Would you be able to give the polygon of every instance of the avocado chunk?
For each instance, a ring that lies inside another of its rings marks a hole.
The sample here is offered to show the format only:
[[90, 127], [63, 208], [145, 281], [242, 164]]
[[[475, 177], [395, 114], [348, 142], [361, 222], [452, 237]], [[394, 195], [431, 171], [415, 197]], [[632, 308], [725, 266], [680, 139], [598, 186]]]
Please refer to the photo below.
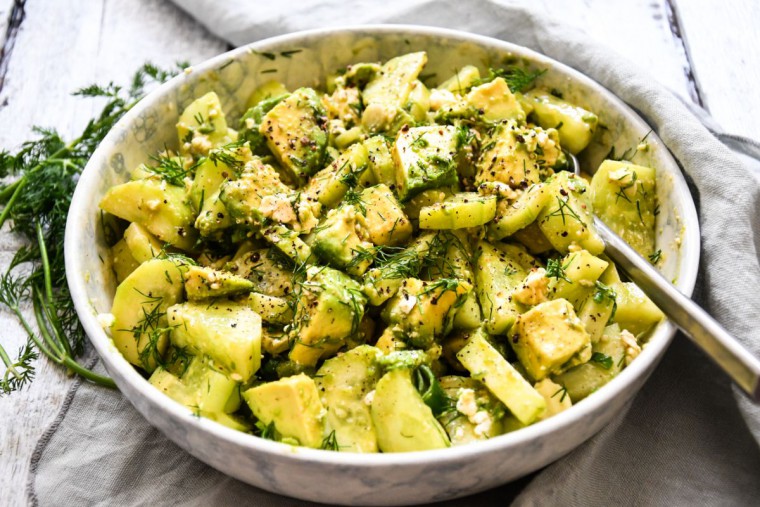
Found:
[[312, 88], [299, 88], [277, 104], [263, 116], [259, 131], [266, 139], [267, 145], [283, 167], [287, 170], [294, 181], [303, 184], [307, 178], [324, 166], [327, 142], [326, 123], [326, 115], [318, 94]]
[[111, 327], [111, 335], [115, 346], [129, 362], [149, 372], [153, 372], [161, 361], [168, 344], [168, 323], [166, 312], [169, 307], [183, 300], [184, 294], [183, 284], [184, 274], [189, 267], [183, 262], [173, 259], [164, 258], [150, 260], [141, 264], [117, 287], [111, 311], [114, 317]]
[[179, 378], [163, 368], [156, 369], [150, 377], [149, 382], [174, 400], [186, 406], [200, 415], [219, 413], [233, 413], [238, 409], [240, 402], [238, 394], [238, 384], [223, 374], [216, 371], [203, 362], [202, 358], [195, 356], [189, 363], [184, 373]]
[[187, 198], [185, 189], [171, 185], [161, 180], [150, 178], [127, 182], [110, 188], [103, 197], [99, 205], [103, 210], [125, 220], [142, 225], [160, 241], [184, 250], [190, 250], [194, 247], [197, 237], [197, 232], [193, 227], [195, 214]]
[[317, 229], [313, 238], [312, 247], [317, 256], [334, 267], [345, 270], [349, 274], [360, 276], [368, 269], [374, 259], [374, 245], [369, 241], [370, 235], [365, 218], [360, 209], [356, 206], [345, 204], [336, 209], [330, 210], [324, 220]]
[[139, 266], [139, 262], [134, 258], [125, 240], [121, 238], [111, 249], [111, 258], [113, 263], [113, 267], [116, 277], [117, 282], [120, 283], [125, 279]]
[[345, 343], [346, 339], [358, 333], [360, 323], [364, 315], [366, 297], [362, 294], [360, 285], [350, 277], [340, 271], [325, 267], [312, 266], [307, 269], [305, 280], [299, 285], [300, 291], [292, 334], [293, 346], [289, 355], [291, 360], [301, 365], [315, 366], [319, 359], [334, 355]]
[[212, 148], [229, 143], [235, 140], [228, 129], [226, 119], [218, 95], [214, 92], [210, 92], [193, 101], [193, 102], [185, 108], [179, 119], [176, 127], [180, 144], [180, 153], [201, 156], [206, 155]]
[[510, 90], [506, 82], [501, 76], [492, 81], [473, 88], [467, 93], [466, 98], [467, 103], [475, 109], [477, 118], [483, 121], [491, 123], [506, 120], [515, 120], [521, 123], [525, 121], [526, 116], [514, 94]]
[[404, 243], [411, 235], [413, 231], [411, 223], [405, 214], [389, 187], [384, 184], [380, 184], [363, 190], [360, 195], [360, 201], [366, 210], [365, 220], [369, 235], [370, 241], [376, 245], [395, 246]]
[[247, 144], [236, 146], [217, 148], [210, 151], [209, 157], [205, 157], [199, 161], [195, 168], [195, 173], [190, 190], [190, 199], [195, 209], [201, 213], [207, 200], [217, 192], [223, 182], [236, 178], [238, 173], [246, 163], [252, 159], [252, 154]]
[[540, 418], [545, 411], [546, 403], [542, 395], [535, 390], [520, 374], [487, 340], [485, 334], [482, 330], [472, 336], [466, 346], [457, 353], [457, 357], [474, 379], [479, 380], [499, 399], [522, 424], [530, 424]]
[[191, 302], [174, 305], [167, 309], [168, 324], [171, 328], [171, 339], [174, 346], [187, 348], [195, 354], [207, 356], [212, 366], [228, 375], [232, 380], [246, 383], [259, 368], [261, 361], [261, 317], [244, 304], [223, 300], [216, 300], [211, 304], [204, 302]]
[[454, 446], [495, 437], [501, 433], [501, 421], [506, 411], [504, 405], [480, 382], [471, 378], [450, 375], [440, 378], [440, 386], [450, 400], [451, 408], [437, 417], [447, 432]]
[[558, 132], [561, 145], [571, 153], [576, 154], [583, 150], [590, 142], [595, 132], [598, 122], [598, 118], [594, 113], [575, 105], [569, 103], [543, 90], [533, 90], [524, 94], [524, 98], [532, 107], [532, 115], [540, 126], [546, 129], [555, 128]]
[[581, 304], [596, 288], [596, 282], [608, 266], [608, 262], [592, 255], [586, 250], [573, 251], [557, 262], [558, 273], [550, 280], [548, 287], [548, 299], [557, 299], [562, 298], [567, 300], [578, 310]]
[[364, 144], [353, 144], [335, 160], [311, 178], [304, 189], [304, 193], [310, 201], [319, 203], [328, 208], [334, 208], [344, 197], [350, 188], [367, 184], [370, 178], [375, 178], [368, 169], [368, 152]]
[[317, 448], [321, 446], [324, 431], [323, 414], [324, 409], [319, 397], [319, 394], [313, 379], [302, 373], [251, 388], [243, 392], [243, 397], [255, 416], [265, 425], [273, 424], [278, 433], [283, 437], [297, 440], [300, 445], [308, 447]]
[[585, 249], [593, 255], [600, 255], [604, 250], [604, 244], [597, 232], [594, 223], [592, 207], [587, 185], [582, 178], [565, 171], [561, 171], [546, 180], [551, 197], [548, 203], [540, 213], [537, 222], [545, 237], [557, 251], [563, 254], [568, 253], [571, 245], [576, 244]]
[[377, 438], [371, 415], [370, 408], [366, 401], [367, 395], [373, 390], [381, 375], [381, 370], [377, 364], [377, 358], [380, 352], [377, 348], [367, 345], [362, 345], [325, 361], [317, 373], [315, 380], [323, 404], [327, 410], [327, 424], [328, 430], [334, 431], [339, 450], [351, 452], [377, 452]]
[[553, 129], [545, 130], [539, 127], [520, 126], [517, 122], [511, 120], [498, 124], [483, 142], [483, 147], [477, 165], [476, 184], [493, 181], [502, 182], [514, 188], [525, 188], [540, 181], [542, 172], [555, 164], [561, 153], [557, 131]]
[[284, 325], [292, 322], [293, 316], [293, 311], [289, 304], [287, 299], [255, 292], [251, 292], [245, 300], [250, 308], [255, 312], [260, 315], [263, 321], [271, 324], [280, 325]]
[[452, 126], [428, 126], [408, 128], [399, 132], [393, 148], [392, 154], [396, 170], [396, 190], [401, 201], [404, 202], [425, 190], [451, 185], [455, 185], [458, 181], [456, 156], [458, 152], [457, 128]]
[[414, 278], [407, 278], [402, 282], [397, 294], [388, 302], [382, 313], [383, 319], [392, 326], [393, 332], [414, 347], [425, 349], [432, 345], [435, 338], [443, 335], [446, 326], [450, 311], [461, 304], [472, 286], [465, 281], [451, 278], [443, 278], [433, 282], [424, 281]]
[[509, 251], [500, 249], [485, 241], [480, 241], [476, 247], [474, 271], [478, 298], [482, 310], [485, 328], [488, 333], [498, 335], [506, 334], [519, 314], [519, 310], [516, 304], [511, 298], [511, 294], [519, 285], [525, 277], [526, 273], [518, 261], [510, 255]]
[[464, 95], [468, 89], [475, 85], [480, 79], [480, 73], [477, 67], [470, 65], [466, 65], [457, 71], [457, 73], [438, 85], [437, 89], [442, 90], [446, 90], [457, 94]]
[[395, 168], [390, 148], [390, 144], [384, 136], [377, 135], [369, 138], [362, 143], [367, 150], [369, 169], [373, 174], [376, 181], [389, 187], [395, 187], [396, 182], [395, 177]]
[[216, 270], [208, 267], [196, 266], [189, 267], [185, 277], [185, 288], [188, 300], [194, 301], [225, 296], [246, 292], [252, 290], [254, 286], [253, 282], [228, 272]]
[[398, 368], [389, 371], [378, 381], [371, 405], [372, 420], [376, 428], [378, 447], [383, 452], [407, 452], [450, 447], [450, 441], [445, 431], [435, 417], [430, 407], [426, 405], [421, 396], [412, 383], [410, 368]]
[[293, 287], [292, 281], [293, 275], [289, 261], [273, 249], [257, 249], [246, 251], [236, 255], [231, 261], [224, 266], [224, 270], [254, 282], [253, 290], [271, 296], [283, 297], [290, 293]]
[[362, 92], [363, 100], [366, 106], [362, 116], [362, 124], [369, 132], [376, 132], [388, 129], [406, 105], [415, 86], [416, 81], [427, 60], [426, 52], [417, 52], [396, 57], [386, 62], [367, 84]]
[[605, 160], [594, 175], [591, 182], [591, 199], [595, 210], [603, 221], [644, 257], [651, 255], [655, 250], [656, 194], [656, 178], [655, 169], [634, 164], [624, 161]]
[[537, 381], [560, 371], [577, 355], [588, 360], [591, 350], [590, 338], [581, 321], [576, 315], [572, 306], [566, 299], [557, 299], [539, 304], [527, 312], [519, 316], [509, 334], [509, 342], [527, 373]]
[[274, 90], [274, 95], [264, 99], [253, 105], [244, 115], [241, 119], [240, 126], [240, 138], [248, 142], [251, 150], [254, 154], [264, 156], [270, 153], [267, 147], [267, 138], [265, 133], [260, 131], [263, 120], [265, 115], [290, 95], [286, 90]]

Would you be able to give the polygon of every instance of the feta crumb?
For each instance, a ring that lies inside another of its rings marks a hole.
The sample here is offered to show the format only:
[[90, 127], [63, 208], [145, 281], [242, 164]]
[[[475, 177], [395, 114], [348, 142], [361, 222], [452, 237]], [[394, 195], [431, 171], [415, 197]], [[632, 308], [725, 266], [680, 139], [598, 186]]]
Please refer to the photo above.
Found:
[[515, 290], [512, 295], [513, 300], [526, 305], [534, 306], [548, 300], [548, 285], [549, 281], [544, 268], [538, 268], [531, 271], [527, 276], [520, 287]]
[[364, 404], [369, 406], [372, 404], [375, 394], [375, 390], [373, 390], [368, 393], [367, 394], [363, 399]]
[[621, 338], [623, 342], [626, 346], [625, 353], [625, 362], [626, 366], [628, 365], [640, 354], [642, 350], [633, 334], [626, 330], [623, 330], [621, 334]]

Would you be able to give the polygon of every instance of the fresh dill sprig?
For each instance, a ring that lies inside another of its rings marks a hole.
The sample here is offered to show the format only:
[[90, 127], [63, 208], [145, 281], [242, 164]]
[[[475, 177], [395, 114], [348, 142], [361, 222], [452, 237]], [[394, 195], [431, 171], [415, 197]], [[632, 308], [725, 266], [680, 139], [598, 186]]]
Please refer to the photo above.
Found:
[[[15, 177], [13, 182], [0, 186], [0, 227], [9, 221], [12, 231], [26, 240], [27, 244], [18, 251], [0, 280], [0, 303], [13, 313], [26, 332], [29, 342], [13, 360], [0, 343], [0, 358], [5, 366], [0, 392], [7, 394], [27, 384], [33, 378], [35, 354], [40, 351], [51, 360], [100, 385], [115, 387], [112, 380], [86, 369], [74, 359], [84, 351], [85, 334], [77, 317], [66, 279], [63, 248], [66, 219], [77, 180], [87, 162], [97, 147], [118, 120], [136, 105], [149, 86], [165, 81], [179, 70], [163, 70], [151, 64], [146, 64], [138, 70], [127, 89], [111, 83], [105, 86], [93, 85], [78, 90], [73, 95], [106, 100], [100, 114], [88, 122], [78, 137], [68, 142], [54, 129], [37, 127], [32, 129], [37, 138], [26, 142], [14, 153], [4, 150], [0, 151], [0, 178]], [[31, 302], [37, 330], [33, 328], [21, 308], [21, 302]]]
[[549, 278], [554, 278], [558, 280], [563, 280], [569, 283], [572, 283], [572, 280], [567, 277], [565, 270], [567, 266], [562, 265], [561, 259], [548, 259], [546, 265], [546, 276]]
[[537, 78], [545, 73], [546, 69], [531, 71], [519, 66], [509, 66], [504, 68], [496, 69], [490, 68], [488, 76], [480, 80], [480, 84], [489, 82], [500, 77], [505, 80], [511, 92], [515, 93], [525, 91], [533, 86]]
[[612, 357], [603, 353], [599, 352], [594, 352], [591, 357], [590, 361], [598, 364], [604, 368], [608, 370], [613, 366], [614, 362]]
[[324, 450], [339, 451], [340, 447], [338, 443], [335, 430], [332, 430], [327, 436], [323, 438], [320, 448]]

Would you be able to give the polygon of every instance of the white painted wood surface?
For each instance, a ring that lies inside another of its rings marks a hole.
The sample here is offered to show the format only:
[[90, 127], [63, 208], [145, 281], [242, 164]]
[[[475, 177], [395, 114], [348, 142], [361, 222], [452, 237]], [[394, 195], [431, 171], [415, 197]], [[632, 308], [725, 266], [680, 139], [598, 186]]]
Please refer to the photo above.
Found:
[[[15, 0], [26, 11], [10, 55], [4, 57], [5, 74], [0, 96], [0, 148], [12, 149], [29, 137], [31, 125], [54, 126], [69, 138], [94, 113], [95, 105], [69, 95], [75, 88], [95, 82], [124, 83], [145, 60], [166, 66], [181, 59], [196, 63], [225, 50], [228, 45], [212, 36], [172, 4], [158, 0]], [[754, 89], [760, 78], [760, 2], [749, 0], [722, 2], [715, 0], [679, 0], [674, 11], [671, 0], [540, 0], [548, 10], [612, 48], [682, 96], [705, 104], [728, 131], [760, 138], [760, 95]], [[31, 454], [41, 434], [54, 418], [72, 381], [62, 371], [43, 359], [37, 363], [37, 378], [30, 389], [0, 399], [0, 505], [25, 505], [25, 486]], [[25, 341], [12, 318], [0, 310], [0, 340], [11, 354]], [[0, 269], [4, 270], [20, 242], [6, 231], [0, 233]], [[4, 42], [14, 1], [0, 0], [0, 43]]]

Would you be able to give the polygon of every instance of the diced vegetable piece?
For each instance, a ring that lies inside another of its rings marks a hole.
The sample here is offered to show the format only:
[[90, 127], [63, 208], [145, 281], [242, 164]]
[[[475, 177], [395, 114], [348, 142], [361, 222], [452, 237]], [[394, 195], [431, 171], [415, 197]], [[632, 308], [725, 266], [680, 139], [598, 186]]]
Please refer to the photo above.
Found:
[[440, 385], [449, 399], [452, 407], [437, 418], [449, 435], [452, 445], [459, 445], [495, 437], [501, 433], [501, 421], [505, 412], [503, 404], [480, 382], [472, 378], [453, 376], [445, 376], [440, 378]]
[[114, 186], [109, 189], [99, 204], [101, 209], [118, 217], [142, 225], [162, 242], [186, 250], [192, 249], [197, 239], [197, 233], [193, 226], [195, 214], [187, 199], [185, 190], [156, 179], [141, 179]]
[[111, 249], [111, 259], [112, 257], [114, 271], [116, 275], [117, 282], [120, 283], [125, 279], [139, 266], [139, 262], [132, 255], [125, 240], [123, 239], [117, 242]]
[[196, 266], [190, 266], [185, 276], [185, 288], [188, 300], [193, 301], [201, 300], [231, 295], [249, 291], [253, 289], [254, 283], [245, 278], [223, 271], [216, 270], [208, 267]]
[[240, 126], [240, 136], [241, 140], [247, 141], [252, 153], [262, 156], [266, 156], [270, 153], [267, 145], [267, 138], [266, 133], [260, 131], [264, 116], [277, 105], [289, 96], [288, 92], [280, 95], [276, 95], [263, 100], [250, 108], [241, 119]]
[[614, 316], [611, 321], [619, 324], [621, 328], [629, 331], [635, 335], [638, 336], [646, 332], [663, 319], [664, 315], [660, 309], [646, 296], [640, 288], [633, 283], [625, 282], [613, 286], [616, 293], [617, 308]]
[[466, 96], [467, 103], [475, 109], [478, 118], [487, 122], [500, 122], [506, 120], [515, 120], [519, 122], [524, 122], [526, 116], [515, 96], [510, 90], [506, 82], [503, 78], [499, 77], [489, 82], [472, 88]]
[[539, 215], [538, 224], [545, 236], [555, 249], [564, 254], [568, 252], [571, 244], [576, 244], [587, 250], [594, 255], [600, 255], [604, 250], [604, 243], [597, 233], [593, 220], [593, 214], [587, 185], [583, 179], [567, 172], [563, 171], [554, 175], [551, 179], [547, 181], [551, 199]]
[[540, 213], [550, 200], [550, 193], [542, 182], [529, 186], [515, 201], [501, 200], [498, 204], [495, 217], [489, 225], [487, 230], [489, 238], [496, 241], [510, 236], [519, 230], [523, 229], [535, 221]]
[[553, 247], [540, 228], [537, 222], [533, 222], [528, 226], [515, 232], [511, 238], [516, 241], [525, 246], [530, 253], [536, 255], [542, 254], [548, 252], [553, 249]]
[[252, 281], [254, 285], [254, 290], [267, 295], [281, 297], [286, 295], [292, 291], [292, 282], [293, 274], [289, 267], [289, 260], [280, 255], [271, 249], [256, 249], [237, 254], [230, 262], [225, 265], [224, 269]]
[[111, 335], [115, 346], [129, 362], [149, 372], [154, 371], [168, 345], [168, 325], [166, 316], [167, 308], [182, 300], [184, 294], [183, 281], [187, 266], [184, 262], [172, 259], [155, 259], [144, 262], [138, 267], [117, 287], [111, 312], [115, 318], [111, 327]]
[[262, 119], [259, 131], [266, 138], [268, 147], [295, 181], [303, 184], [308, 177], [324, 166], [327, 135], [325, 128], [326, 115], [319, 97], [315, 91], [309, 88], [299, 88], [267, 112]]
[[594, 175], [591, 184], [591, 197], [595, 211], [603, 221], [644, 257], [651, 255], [655, 250], [656, 192], [656, 178], [655, 169], [637, 165], [624, 161], [605, 160]]
[[510, 331], [509, 342], [521, 363], [532, 378], [537, 381], [561, 370], [563, 366], [575, 356], [590, 353], [590, 338], [570, 303], [563, 299], [557, 299], [552, 301], [541, 303], [519, 317]]
[[366, 106], [362, 118], [362, 123], [371, 133], [388, 129], [401, 109], [406, 105], [421, 70], [427, 61], [427, 55], [423, 51], [404, 55], [394, 58], [385, 63], [381, 68], [367, 84], [363, 91], [363, 99]]
[[251, 292], [247, 297], [246, 301], [251, 309], [255, 312], [260, 315], [263, 321], [272, 324], [284, 325], [293, 321], [293, 312], [286, 299], [255, 292]]
[[356, 206], [345, 204], [329, 212], [314, 234], [312, 245], [315, 253], [324, 261], [337, 268], [343, 269], [350, 274], [360, 276], [368, 269], [374, 259], [374, 245], [369, 241], [370, 235], [365, 217]]
[[360, 204], [366, 211], [365, 220], [370, 239], [375, 245], [386, 245], [394, 246], [405, 242], [413, 234], [412, 225], [388, 186], [381, 184], [366, 189], [360, 195]]
[[335, 437], [339, 450], [351, 452], [377, 452], [377, 438], [372, 419], [369, 405], [366, 401], [366, 397], [374, 388], [381, 376], [381, 371], [376, 362], [380, 351], [375, 347], [364, 345], [348, 351], [336, 357], [327, 360], [318, 371], [315, 379], [323, 404], [327, 410], [327, 423], [328, 431], [335, 431]]
[[171, 306], [167, 311], [167, 321], [172, 330], [171, 339], [175, 346], [186, 347], [197, 355], [207, 356], [215, 368], [228, 374], [234, 380], [246, 383], [259, 368], [261, 361], [261, 318], [246, 305], [229, 301], [217, 300], [211, 304], [191, 302]]
[[302, 373], [250, 388], [243, 393], [243, 397], [253, 413], [264, 425], [273, 424], [278, 433], [283, 437], [296, 439], [300, 445], [315, 448], [320, 448], [322, 442], [324, 430], [323, 417], [322, 413], [324, 409], [319, 397], [319, 393], [313, 380]]
[[534, 385], [534, 387], [544, 398], [546, 402], [546, 410], [541, 418], [543, 420], [566, 410], [572, 406], [572, 401], [565, 388], [549, 379], [545, 378]]
[[489, 390], [502, 402], [521, 423], [529, 424], [540, 418], [546, 409], [546, 403], [544, 399], [499, 353], [487, 340], [484, 333], [480, 332], [472, 336], [467, 345], [458, 353], [457, 357], [474, 378], [484, 383]]
[[420, 212], [423, 207], [429, 206], [438, 203], [443, 202], [447, 197], [451, 197], [454, 193], [451, 189], [451, 187], [445, 187], [422, 191], [421, 192], [404, 203], [404, 211], [411, 220], [418, 221]]
[[564, 298], [570, 302], [576, 309], [580, 308], [580, 304], [594, 291], [596, 282], [610, 263], [592, 255], [586, 249], [569, 253], [562, 259], [555, 262], [556, 272], [548, 275], [553, 275], [549, 284], [549, 299], [555, 299]]
[[442, 278], [434, 282], [427, 282], [413, 278], [408, 278], [402, 282], [398, 292], [388, 303], [382, 314], [385, 321], [391, 325], [395, 333], [412, 346], [423, 349], [428, 347], [432, 344], [435, 337], [443, 334], [449, 312], [463, 301], [464, 297], [471, 289], [471, 285], [466, 282], [453, 279]]
[[412, 89], [409, 95], [408, 101], [404, 105], [403, 109], [410, 114], [412, 118], [418, 122], [423, 122], [427, 119], [427, 114], [430, 108], [430, 91], [421, 81], [415, 80], [412, 84]]
[[599, 119], [594, 113], [575, 105], [569, 103], [543, 90], [533, 90], [524, 94], [525, 99], [533, 106], [533, 113], [539, 125], [545, 129], [552, 128], [558, 130], [561, 145], [571, 153], [576, 154], [583, 150], [590, 142], [593, 137]]
[[210, 149], [226, 144], [232, 141], [220, 100], [216, 92], [210, 92], [195, 100], [186, 107], [181, 115], [177, 124], [177, 131], [180, 142], [180, 152], [196, 155], [206, 155]]
[[525, 187], [539, 182], [542, 169], [553, 167], [561, 153], [557, 132], [551, 129], [545, 131], [540, 128], [521, 127], [514, 120], [496, 125], [490, 135], [484, 139], [481, 153], [478, 163], [478, 172], [476, 178], [476, 183], [495, 181], [505, 183], [514, 188]]
[[342, 200], [349, 188], [367, 184], [372, 172], [368, 170], [368, 148], [362, 143], [352, 145], [327, 167], [320, 171], [310, 179], [304, 190], [305, 194], [311, 199], [316, 201], [328, 208], [333, 208]]
[[275, 80], [266, 82], [256, 88], [252, 93], [247, 103], [247, 107], [251, 108], [264, 101], [271, 98], [280, 97], [289, 93], [289, 92], [283, 83]]
[[372, 136], [363, 143], [367, 150], [368, 160], [368, 165], [378, 183], [387, 185], [389, 187], [395, 187], [396, 182], [395, 177], [395, 167], [388, 143], [384, 136]]
[[309, 262], [313, 262], [312, 253], [310, 247], [299, 237], [297, 232], [291, 230], [281, 225], [276, 225], [262, 230], [261, 233], [263, 237], [289, 258], [296, 264], [304, 264]]
[[[297, 222], [297, 215], [288, 196], [293, 192], [281, 180], [276, 170], [271, 165], [264, 163], [260, 158], [254, 157], [244, 168], [238, 179], [225, 181], [219, 188], [219, 199], [225, 206], [235, 224], [256, 227], [260, 225], [264, 218], [272, 218], [278, 221]], [[285, 206], [284, 210], [280, 209], [281, 204]], [[281, 213], [288, 216], [282, 218]]]
[[593, 347], [593, 354], [588, 362], [574, 367], [563, 373], [554, 377], [554, 381], [562, 385], [573, 402], [578, 402], [606, 384], [620, 372], [625, 364], [626, 354], [626, 346], [622, 339], [620, 328], [616, 325], [606, 327], [599, 341]]
[[223, 374], [216, 371], [203, 362], [202, 358], [196, 356], [189, 363], [185, 372], [178, 378], [168, 371], [162, 368], [156, 369], [148, 381], [171, 398], [203, 416], [211, 413], [231, 413], [236, 411], [239, 405], [238, 384]]
[[124, 233], [124, 240], [135, 260], [139, 263], [149, 260], [159, 255], [163, 250], [163, 246], [159, 240], [154, 236], [143, 226], [133, 221], [126, 229]]
[[378, 446], [382, 452], [406, 452], [450, 447], [449, 437], [434, 416], [431, 409], [424, 402], [412, 383], [410, 370], [406, 368], [397, 368], [386, 373], [377, 384], [371, 405], [371, 416], [376, 429]]
[[475, 263], [474, 267], [477, 293], [483, 315], [485, 329], [490, 334], [500, 335], [506, 333], [512, 325], [519, 314], [517, 307], [510, 297], [512, 292], [523, 280], [526, 274], [518, 262], [511, 258], [509, 254], [484, 241], [479, 241], [475, 253]]
[[320, 358], [330, 357], [344, 345], [347, 338], [359, 332], [360, 323], [363, 317], [366, 300], [358, 283], [344, 273], [330, 268], [313, 266], [307, 269], [305, 281], [300, 284], [300, 297], [297, 307], [292, 335], [294, 343], [289, 355], [290, 359], [301, 365], [314, 366]]
[[456, 170], [456, 158], [458, 147], [456, 127], [450, 126], [410, 127], [400, 132], [393, 147], [393, 157], [396, 170], [396, 189], [402, 202], [407, 200], [425, 190], [455, 184], [459, 181]]
[[457, 71], [455, 75], [442, 82], [437, 88], [450, 91], [450, 92], [462, 95], [480, 79], [480, 74], [478, 68], [472, 65], [466, 65]]
[[454, 195], [443, 202], [424, 207], [420, 210], [419, 225], [421, 229], [460, 229], [480, 226], [493, 220], [496, 213], [497, 196], [482, 196], [474, 192], [462, 192]]

